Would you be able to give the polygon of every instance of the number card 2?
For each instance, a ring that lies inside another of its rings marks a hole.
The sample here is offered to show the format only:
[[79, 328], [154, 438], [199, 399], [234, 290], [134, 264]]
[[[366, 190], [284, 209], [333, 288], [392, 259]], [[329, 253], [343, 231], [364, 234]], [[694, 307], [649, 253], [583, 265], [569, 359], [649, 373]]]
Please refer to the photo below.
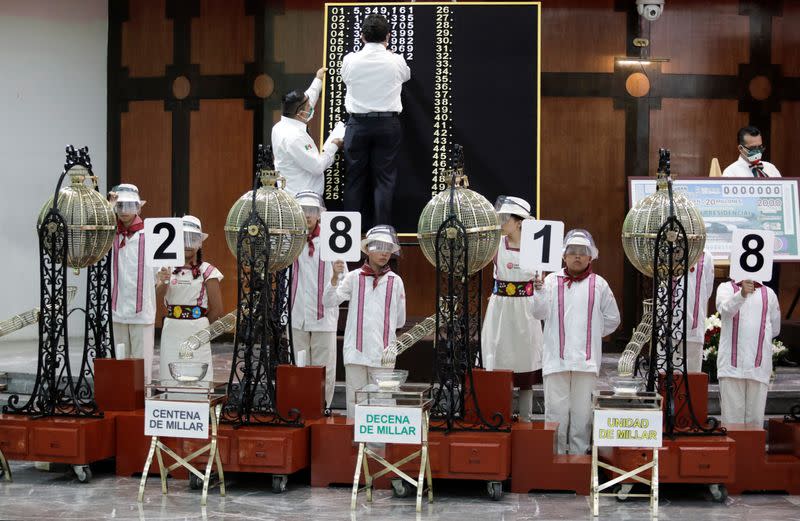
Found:
[[182, 218], [146, 218], [144, 223], [145, 257], [149, 266], [156, 267], [171, 267], [182, 266], [185, 261], [184, 253], [183, 224]]
[[557, 271], [561, 268], [562, 260], [562, 246], [564, 235], [564, 223], [560, 221], [553, 221], [526, 219], [522, 224], [520, 247], [520, 267], [528, 271], [551, 272]]
[[750, 280], [757, 282], [769, 281], [772, 276], [772, 272], [774, 253], [775, 235], [773, 231], [736, 229], [732, 232], [730, 267], [730, 278], [735, 281]]
[[322, 212], [320, 223], [320, 257], [322, 261], [331, 261], [342, 260], [350, 262], [360, 260], [361, 256], [360, 244], [361, 228], [361, 216], [359, 212]]

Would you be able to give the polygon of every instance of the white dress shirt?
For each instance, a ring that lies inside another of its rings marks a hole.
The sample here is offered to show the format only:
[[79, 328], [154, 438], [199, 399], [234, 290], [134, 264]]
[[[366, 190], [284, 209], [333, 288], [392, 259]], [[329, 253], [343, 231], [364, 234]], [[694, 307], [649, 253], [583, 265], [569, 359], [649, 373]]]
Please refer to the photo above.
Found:
[[346, 86], [345, 107], [349, 114], [360, 114], [372, 112], [402, 112], [401, 98], [402, 84], [410, 79], [411, 72], [402, 55], [394, 53], [386, 49], [382, 43], [366, 43], [360, 52], [346, 54], [343, 60], [341, 70], [341, 76]]
[[[293, 195], [301, 191], [310, 190], [322, 195], [324, 191], [324, 171], [332, 165], [339, 146], [331, 142], [325, 144], [321, 154], [307, 130], [306, 123], [297, 120], [290, 117], [282, 116], [280, 121], [273, 127], [271, 137], [274, 155], [275, 166], [278, 173], [286, 179], [286, 191]], [[305, 93], [308, 97], [311, 106], [315, 106], [319, 97], [322, 84], [321, 80], [315, 78], [309, 88]]]
[[[754, 177], [751, 169], [751, 165], [740, 155], [737, 160], [737, 161], [726, 167], [722, 174], [723, 177], [747, 177], [752, 178]], [[762, 160], [763, 170], [767, 177], [781, 177], [781, 175], [777, 168], [771, 163]]]

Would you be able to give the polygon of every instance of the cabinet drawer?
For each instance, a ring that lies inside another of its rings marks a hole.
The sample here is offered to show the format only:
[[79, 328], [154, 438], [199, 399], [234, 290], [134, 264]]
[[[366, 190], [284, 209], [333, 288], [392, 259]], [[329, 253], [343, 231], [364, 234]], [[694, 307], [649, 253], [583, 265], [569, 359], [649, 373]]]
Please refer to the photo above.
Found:
[[27, 428], [23, 426], [7, 426], [0, 427], [0, 448], [7, 456], [16, 455], [23, 456], [27, 454], [28, 450], [28, 441]]
[[724, 479], [728, 477], [730, 472], [730, 449], [727, 447], [680, 447], [679, 472], [681, 477], [699, 477], [720, 478]]
[[77, 457], [79, 454], [79, 431], [75, 428], [35, 428], [32, 434], [32, 453], [39, 455], [45, 455], [63, 457]]
[[[217, 448], [223, 467], [229, 464], [230, 456], [230, 437], [217, 437]], [[182, 453], [186, 458], [186, 456], [210, 443], [210, 438], [205, 440], [195, 439], [191, 440], [187, 439], [183, 440], [182, 447]], [[208, 452], [205, 452], [191, 461], [195, 463], [208, 462]]]
[[286, 463], [286, 456], [289, 442], [284, 438], [259, 438], [240, 437], [238, 441], [239, 445], [238, 456], [238, 464], [243, 465], [266, 466], [284, 466]]
[[472, 474], [481, 473], [487, 473], [494, 474], [500, 472], [501, 468], [501, 462], [504, 461], [503, 448], [500, 443], [456, 442], [450, 443], [450, 471], [454, 473], [468, 473]]

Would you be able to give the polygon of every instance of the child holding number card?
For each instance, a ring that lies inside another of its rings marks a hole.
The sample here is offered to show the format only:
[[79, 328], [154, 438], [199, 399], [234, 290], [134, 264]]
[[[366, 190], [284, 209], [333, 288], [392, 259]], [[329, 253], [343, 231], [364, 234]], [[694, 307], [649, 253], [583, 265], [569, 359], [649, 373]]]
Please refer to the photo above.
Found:
[[[161, 380], [170, 379], [169, 363], [181, 361], [179, 354], [181, 345], [186, 339], [222, 316], [222, 300], [220, 282], [224, 277], [216, 267], [204, 261], [201, 247], [208, 234], [202, 232], [200, 219], [186, 214], [183, 218], [183, 229], [185, 262], [183, 266], [175, 268], [171, 273], [164, 271], [159, 272], [159, 278], [163, 283], [158, 286], [157, 298], [164, 303], [167, 309], [167, 315], [164, 321], [161, 335], [160, 356], [160, 376]], [[194, 353], [191, 361], [208, 363], [208, 369], [202, 381], [213, 381], [213, 361], [210, 343], [204, 343]]]
[[335, 261], [333, 269], [333, 277], [324, 292], [324, 307], [335, 307], [348, 299], [350, 303], [346, 324], [343, 350], [346, 378], [347, 416], [354, 417], [355, 391], [368, 384], [368, 368], [381, 366], [383, 352], [396, 338], [396, 330], [405, 324], [406, 316], [405, 290], [401, 277], [392, 272], [388, 264], [391, 256], [401, 250], [394, 228], [388, 225], [379, 225], [370, 229], [361, 243], [361, 249], [368, 257], [362, 268], [345, 274], [346, 270], [344, 261]]
[[130, 184], [121, 184], [109, 191], [109, 202], [113, 205], [117, 218], [117, 230], [112, 250], [112, 315], [114, 339], [117, 349], [116, 354], [117, 358], [142, 358], [144, 362], [145, 382], [149, 382], [151, 378], [154, 348], [155, 308], [155, 271], [146, 265], [144, 226], [139, 214], [146, 201], [141, 201], [137, 186]]
[[780, 333], [781, 315], [777, 297], [771, 288], [749, 280], [738, 283], [731, 281], [720, 284], [717, 290], [716, 303], [722, 321], [717, 361], [722, 422], [726, 424], [747, 424], [763, 429], [767, 392], [772, 370], [772, 339]]
[[531, 302], [534, 290], [533, 283], [534, 273], [521, 268], [519, 263], [522, 222], [530, 217], [530, 204], [522, 198], [501, 195], [496, 202], [495, 207], [500, 219], [503, 237], [494, 258], [494, 287], [487, 308], [481, 335], [481, 347], [484, 366], [488, 369], [504, 369], [513, 371], [514, 386], [519, 388], [519, 421], [529, 422], [532, 411], [533, 397], [532, 386], [541, 382], [542, 354], [542, 334], [541, 323], [533, 316]]
[[296, 199], [301, 206], [305, 215], [309, 232], [303, 251], [292, 266], [291, 310], [292, 314], [292, 336], [295, 353], [306, 351], [306, 360], [309, 365], [318, 365], [326, 367], [326, 378], [325, 393], [327, 407], [330, 409], [334, 392], [336, 365], [336, 335], [339, 313], [339, 306], [325, 306], [323, 300], [324, 291], [330, 286], [330, 279], [333, 274], [333, 262], [321, 260], [320, 233], [319, 219], [325, 208], [322, 197], [314, 191], [302, 191], [296, 194]]
[[543, 283], [537, 276], [533, 301], [533, 315], [545, 321], [543, 363], [545, 406], [545, 422], [558, 422], [557, 445], [558, 453], [585, 454], [589, 447], [592, 417], [592, 397], [602, 360], [602, 338], [614, 332], [620, 323], [619, 311], [613, 294], [606, 280], [593, 272], [591, 262], [598, 258], [598, 251], [591, 235], [587, 230], [573, 229], [565, 237], [563, 251], [565, 267], [558, 272], [549, 274]]

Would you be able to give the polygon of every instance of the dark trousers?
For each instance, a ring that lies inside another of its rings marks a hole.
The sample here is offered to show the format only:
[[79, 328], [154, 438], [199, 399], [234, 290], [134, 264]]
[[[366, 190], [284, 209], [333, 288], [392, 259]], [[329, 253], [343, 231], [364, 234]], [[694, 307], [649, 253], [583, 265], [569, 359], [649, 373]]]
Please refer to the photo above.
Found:
[[[362, 222], [365, 229], [378, 224], [391, 224], [393, 197], [397, 174], [395, 160], [399, 150], [402, 132], [399, 117], [363, 118], [351, 117], [347, 121], [344, 142], [344, 155], [346, 162], [346, 177], [343, 202], [345, 210], [362, 212]], [[372, 198], [373, 216], [365, 215], [370, 206], [368, 198]]]

